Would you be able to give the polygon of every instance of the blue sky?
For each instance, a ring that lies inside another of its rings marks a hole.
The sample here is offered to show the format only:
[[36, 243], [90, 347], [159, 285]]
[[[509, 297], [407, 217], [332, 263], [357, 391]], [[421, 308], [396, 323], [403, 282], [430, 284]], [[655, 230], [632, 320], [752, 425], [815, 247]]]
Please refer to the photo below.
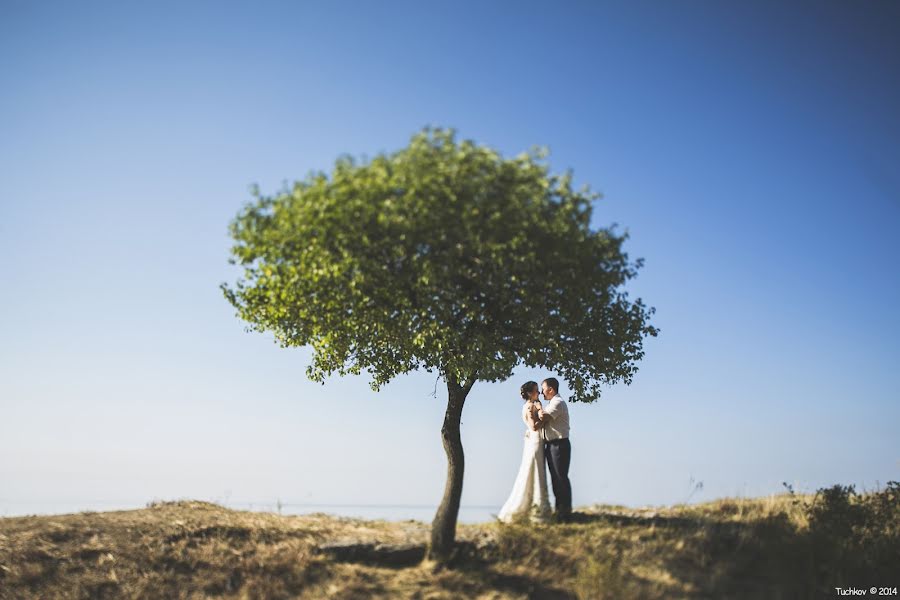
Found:
[[[538, 144], [551, 148], [550, 165], [605, 194], [594, 211], [597, 228], [615, 223], [632, 234], [626, 250], [647, 264], [628, 290], [656, 308], [660, 337], [650, 340], [634, 385], [611, 387], [597, 404], [572, 407], [573, 501], [653, 504], [778, 492], [784, 480], [805, 491], [839, 482], [868, 487], [900, 477], [900, 374], [900, 282], [895, 264], [900, 246], [900, 8], [895, 2], [342, 3], [56, 3], [0, 1], [0, 267], [3, 279], [0, 314], [0, 515], [39, 511], [50, 505], [89, 508], [185, 497], [252, 502], [437, 504], [446, 467], [438, 435], [445, 401], [430, 374], [410, 374], [374, 394], [364, 378], [331, 379], [324, 387], [305, 380], [308, 351], [279, 349], [267, 335], [246, 333], [217, 286], [237, 276], [228, 263], [228, 223], [248, 200], [251, 183], [269, 193], [346, 153], [360, 156], [398, 149], [423, 125], [443, 125], [511, 156]], [[467, 464], [463, 504], [500, 507], [513, 482], [522, 448], [517, 386], [546, 374], [523, 369], [505, 383], [476, 385], [462, 415]], [[691, 496], [691, 480], [705, 483]]]

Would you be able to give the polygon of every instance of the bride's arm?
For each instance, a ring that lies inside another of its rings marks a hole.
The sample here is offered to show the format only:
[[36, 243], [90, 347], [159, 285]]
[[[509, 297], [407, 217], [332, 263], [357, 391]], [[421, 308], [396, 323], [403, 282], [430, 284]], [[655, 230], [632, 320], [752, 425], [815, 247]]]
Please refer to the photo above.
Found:
[[536, 431], [540, 428], [540, 421], [536, 417], [535, 411], [529, 407], [526, 412], [526, 422], [529, 428]]
[[[541, 405], [538, 406], [538, 416], [543, 427], [545, 425], [554, 418], [553, 417], [552, 413], [545, 411]], [[549, 403], [548, 406], [549, 409]]]

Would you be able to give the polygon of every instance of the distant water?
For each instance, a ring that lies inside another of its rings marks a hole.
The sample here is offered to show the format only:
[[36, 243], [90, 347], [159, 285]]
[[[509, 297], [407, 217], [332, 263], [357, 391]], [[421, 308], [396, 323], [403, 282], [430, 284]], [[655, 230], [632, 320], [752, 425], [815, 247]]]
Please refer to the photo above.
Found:
[[[284, 502], [279, 508], [278, 502], [246, 502], [211, 500], [218, 504], [237, 510], [279, 513], [286, 515], [300, 515], [318, 513], [324, 513], [336, 516], [378, 520], [397, 521], [414, 520], [430, 523], [434, 517], [437, 507], [425, 505], [321, 504]], [[26, 502], [0, 499], [0, 517], [36, 515], [68, 514], [88, 511], [103, 512], [107, 511], [141, 509], [146, 507], [147, 502], [109, 501], [42, 501]], [[459, 523], [481, 523], [493, 520], [499, 511], [500, 506], [463, 506], [459, 509]]]
[[[281, 506], [281, 514], [290, 515], [299, 515], [317, 513], [325, 513], [337, 516], [377, 520], [397, 521], [414, 520], [430, 523], [434, 517], [438, 506], [416, 505], [358, 505], [294, 504], [286, 503]], [[460, 506], [458, 521], [462, 523], [480, 523], [493, 520], [501, 507], [489, 506]], [[277, 504], [255, 505], [228, 505], [234, 509], [249, 510], [255, 510], [267, 512], [278, 512]]]

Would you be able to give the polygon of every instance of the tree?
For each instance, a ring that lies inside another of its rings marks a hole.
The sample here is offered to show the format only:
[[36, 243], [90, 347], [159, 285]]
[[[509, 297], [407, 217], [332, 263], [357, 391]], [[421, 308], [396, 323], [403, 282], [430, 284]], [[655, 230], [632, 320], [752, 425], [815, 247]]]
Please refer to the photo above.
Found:
[[571, 174], [552, 175], [540, 148], [510, 159], [469, 140], [458, 142], [453, 130], [426, 129], [413, 136], [407, 148], [360, 162], [348, 156], [338, 159], [331, 174], [316, 172], [271, 197], [254, 190], [254, 199], [231, 223], [233, 262], [243, 266], [243, 277], [233, 286], [221, 285], [225, 296], [254, 331], [271, 331], [282, 346], [311, 346], [314, 352], [307, 376], [322, 383], [327, 375], [369, 373], [374, 390], [398, 375], [421, 369], [438, 373], [447, 384], [448, 400], [441, 435], [448, 463], [445, 491], [433, 522], [429, 557], [444, 563], [453, 549], [463, 479], [464, 457], [459, 422], [466, 397], [476, 382], [506, 380], [518, 364], [545, 368], [567, 380], [573, 401], [591, 402], [600, 397], [602, 384], [630, 383], [643, 353], [642, 338], [658, 334], [648, 320], [653, 310], [620, 289], [641, 267], [641, 259], [631, 262], [621, 248], [627, 236], [616, 234], [613, 228], [591, 230], [592, 202], [599, 197], [587, 188], [574, 192]]

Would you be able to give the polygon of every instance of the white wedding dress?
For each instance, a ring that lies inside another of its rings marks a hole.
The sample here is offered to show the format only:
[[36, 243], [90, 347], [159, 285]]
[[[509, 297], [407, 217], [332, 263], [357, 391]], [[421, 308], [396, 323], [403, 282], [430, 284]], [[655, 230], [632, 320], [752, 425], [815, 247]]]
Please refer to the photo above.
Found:
[[522, 408], [522, 417], [527, 426], [525, 436], [522, 460], [511, 494], [499, 512], [497, 517], [502, 521], [511, 523], [516, 517], [529, 516], [535, 520], [542, 521], [547, 519], [551, 515], [544, 457], [543, 439], [540, 430], [535, 431], [528, 427], [528, 402]]

